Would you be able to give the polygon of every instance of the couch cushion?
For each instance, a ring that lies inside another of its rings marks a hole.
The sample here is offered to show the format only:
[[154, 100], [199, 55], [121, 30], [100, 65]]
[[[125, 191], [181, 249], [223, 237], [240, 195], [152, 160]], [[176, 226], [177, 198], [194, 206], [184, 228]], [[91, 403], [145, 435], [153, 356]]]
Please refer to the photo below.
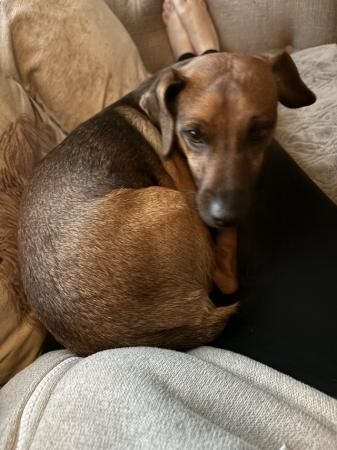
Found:
[[26, 94], [20, 85], [14, 80], [0, 75], [0, 210], [0, 385], [4, 383], [12, 376], [35, 359], [39, 353], [45, 336], [45, 331], [32, 315], [26, 301], [20, 278], [18, 262], [16, 236], [19, 206], [21, 194], [24, 186], [33, 169], [41, 158], [64, 137], [63, 133], [46, 117], [41, 109]]
[[317, 100], [315, 104], [305, 108], [291, 110], [279, 105], [279, 118], [276, 137], [283, 146], [306, 172], [327, 195], [337, 204], [337, 76], [337, 48], [336, 44], [331, 44], [297, 52], [292, 55], [298, 67], [303, 78], [308, 85], [317, 95]]
[[[253, 53], [291, 45], [296, 49], [300, 49], [336, 42], [337, 32], [337, 4], [335, 0], [260, 0], [256, 1], [246, 0], [208, 0], [210, 10], [220, 37], [221, 44], [223, 50]], [[136, 43], [147, 67], [151, 71], [155, 71], [173, 62], [173, 60], [161, 15], [162, 2], [155, 0], [135, 0], [128, 2], [123, 2], [119, 0], [105, 0], [128, 30]]]
[[56, 0], [50, 3], [43, 0], [31, 0], [23, 2], [18, 0], [4, 0], [0, 6], [0, 25], [3, 49], [0, 53], [1, 68], [18, 81], [34, 100], [38, 102], [51, 117], [67, 132], [134, 88], [146, 78], [147, 74], [134, 43], [120, 22], [102, 0], [94, 2], [90, 0]]

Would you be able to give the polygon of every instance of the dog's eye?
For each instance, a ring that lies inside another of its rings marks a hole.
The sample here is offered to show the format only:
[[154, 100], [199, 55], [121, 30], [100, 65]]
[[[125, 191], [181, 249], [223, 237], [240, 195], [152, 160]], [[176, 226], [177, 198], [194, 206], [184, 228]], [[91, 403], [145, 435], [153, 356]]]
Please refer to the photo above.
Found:
[[268, 122], [264, 123], [256, 123], [251, 126], [248, 131], [248, 138], [249, 140], [254, 142], [258, 142], [268, 137], [270, 132], [273, 127], [273, 124], [272, 124]]
[[205, 139], [200, 131], [196, 129], [184, 129], [183, 132], [187, 139], [188, 139], [189, 143], [195, 146], [201, 146], [205, 144]]
[[259, 141], [267, 137], [268, 133], [269, 130], [263, 127], [254, 125], [254, 126], [251, 127], [249, 131], [249, 139], [253, 141]]

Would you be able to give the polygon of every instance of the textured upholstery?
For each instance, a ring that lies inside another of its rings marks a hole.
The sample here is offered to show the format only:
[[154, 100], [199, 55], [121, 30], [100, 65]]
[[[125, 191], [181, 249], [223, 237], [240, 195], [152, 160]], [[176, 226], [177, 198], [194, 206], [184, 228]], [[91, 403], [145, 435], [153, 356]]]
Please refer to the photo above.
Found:
[[[251, 53], [292, 45], [295, 50], [336, 42], [337, 28], [337, 0], [207, 0], [220, 37], [223, 50]], [[148, 69], [154, 71], [172, 62], [172, 57], [161, 17], [161, 1], [157, 0], [105, 0], [120, 19], [134, 39]]]
[[14, 80], [2, 73], [0, 77], [0, 193], [0, 386], [4, 383], [15, 373], [21, 370], [38, 356], [46, 333], [33, 317], [26, 302], [20, 279], [17, 253], [16, 232], [20, 199], [23, 188], [33, 169], [40, 159], [64, 137], [63, 133], [54, 124], [36, 103], [27, 95], [22, 87]]
[[0, 5], [0, 26], [1, 38], [0, 67], [12, 78], [18, 81], [31, 98], [41, 105], [46, 112], [64, 131], [68, 132], [109, 104], [117, 100], [127, 92], [135, 88], [147, 75], [135, 44], [119, 21], [102, 0], [96, 0], [94, 6], [92, 0], [55, 0], [51, 3], [44, 0], [21, 1], [17, 0], [1, 0]]
[[316, 47], [311, 49], [305, 49], [295, 53], [293, 57], [304, 80], [316, 94], [317, 100], [315, 104], [305, 108], [291, 110], [279, 105], [279, 117], [276, 137], [281, 144], [325, 193], [337, 204], [337, 83], [337, 45], [331, 44]]

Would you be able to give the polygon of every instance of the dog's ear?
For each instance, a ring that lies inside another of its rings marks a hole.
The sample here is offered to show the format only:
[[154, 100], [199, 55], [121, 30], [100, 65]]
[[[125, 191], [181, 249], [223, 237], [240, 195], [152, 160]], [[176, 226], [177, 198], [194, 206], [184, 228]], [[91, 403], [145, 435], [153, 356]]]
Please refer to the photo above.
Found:
[[185, 79], [181, 75], [176, 69], [170, 68], [163, 71], [153, 82], [145, 93], [141, 96], [139, 104], [142, 109], [154, 123], [158, 125], [160, 128], [162, 136], [162, 153], [164, 157], [168, 156], [172, 147], [174, 135], [174, 111], [173, 104], [179, 92], [183, 87], [185, 83]]
[[286, 51], [276, 52], [263, 55], [263, 58], [268, 60], [271, 63], [273, 72], [275, 77], [278, 89], [279, 101], [285, 106], [289, 108], [298, 108], [311, 105], [316, 101], [316, 96], [305, 84], [302, 80], [295, 64], [290, 55]]

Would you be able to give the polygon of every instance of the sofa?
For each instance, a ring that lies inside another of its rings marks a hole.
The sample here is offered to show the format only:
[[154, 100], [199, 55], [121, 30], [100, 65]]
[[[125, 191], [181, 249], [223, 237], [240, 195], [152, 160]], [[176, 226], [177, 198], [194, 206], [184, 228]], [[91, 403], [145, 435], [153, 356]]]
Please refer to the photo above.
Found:
[[[56, 0], [51, 3], [40, 0], [1, 0], [0, 5], [0, 82], [1, 86], [0, 121], [0, 386], [0, 449], [101, 449], [114, 448], [175, 449], [216, 448], [251, 449], [337, 449], [337, 399], [282, 372], [238, 352], [212, 347], [203, 347], [184, 353], [152, 348], [111, 349], [82, 359], [64, 349], [53, 350], [45, 347], [46, 332], [27, 303], [21, 284], [16, 245], [16, 229], [21, 193], [36, 164], [76, 126], [135, 87], [153, 72], [172, 63], [173, 58], [161, 18], [161, 2], [153, 0], [77, 0]], [[301, 168], [333, 203], [337, 203], [337, 93], [336, 84], [337, 62], [337, 5], [335, 0], [229, 0], [208, 0], [209, 6], [224, 51], [255, 53], [290, 46], [303, 79], [317, 93], [318, 101], [313, 107], [290, 111], [280, 106], [277, 138]]]

